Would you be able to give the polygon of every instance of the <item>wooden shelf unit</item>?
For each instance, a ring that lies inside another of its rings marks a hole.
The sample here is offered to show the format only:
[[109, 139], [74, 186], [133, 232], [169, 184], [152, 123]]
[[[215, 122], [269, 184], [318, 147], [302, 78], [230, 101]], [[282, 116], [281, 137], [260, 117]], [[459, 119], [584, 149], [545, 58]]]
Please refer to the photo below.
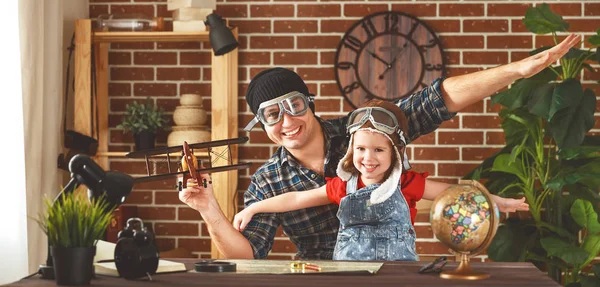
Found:
[[[75, 61], [74, 72], [75, 82], [74, 105], [74, 130], [92, 137], [91, 107], [92, 77], [92, 45], [95, 50], [95, 68], [97, 88], [97, 96], [99, 144], [98, 153], [95, 159], [102, 168], [109, 170], [109, 157], [120, 157], [121, 153], [108, 151], [109, 134], [108, 127], [108, 86], [109, 76], [108, 53], [110, 43], [125, 42], [204, 42], [209, 40], [208, 32], [98, 32], [92, 31], [92, 19], [80, 19], [75, 21]], [[211, 85], [211, 99], [212, 113], [211, 140], [217, 140], [234, 138], [238, 137], [238, 49], [220, 57], [212, 54]], [[233, 198], [237, 188], [238, 174], [237, 170], [212, 174], [212, 179], [215, 190], [215, 195], [225, 215], [231, 220], [234, 214]], [[238, 154], [237, 145], [230, 146], [233, 162], [237, 164]], [[222, 257], [213, 244], [211, 252], [212, 259]], [[238, 36], [237, 28], [231, 28], [236, 40]], [[228, 164], [217, 160], [214, 165], [218, 166]], [[215, 147], [215, 151], [226, 147]]]

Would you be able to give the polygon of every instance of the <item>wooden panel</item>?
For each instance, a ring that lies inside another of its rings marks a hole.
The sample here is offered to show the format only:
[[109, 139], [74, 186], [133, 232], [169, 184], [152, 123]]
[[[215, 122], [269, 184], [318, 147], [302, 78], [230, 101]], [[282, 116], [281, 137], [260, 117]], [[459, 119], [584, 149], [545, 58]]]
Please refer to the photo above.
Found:
[[75, 81], [74, 104], [74, 127], [75, 131], [91, 137], [91, 124], [90, 120], [91, 110], [91, 96], [90, 98], [91, 87], [91, 20], [87, 19], [81, 19], [75, 21], [75, 57], [74, 61], [75, 65], [74, 73]]
[[209, 41], [209, 36], [208, 31], [196, 32], [174, 32], [171, 31], [167, 32], [95, 32], [93, 35], [93, 39], [94, 43], [105, 42], [103, 43], [116, 42], [186, 42]]
[[[211, 94], [212, 116], [211, 139], [212, 141], [238, 137], [238, 91], [237, 87], [238, 79], [238, 48], [233, 51], [221, 56], [212, 55], [212, 96]], [[215, 196], [218, 201], [221, 208], [228, 219], [232, 220], [235, 213], [235, 205], [234, 200], [237, 187], [238, 175], [237, 170], [232, 171], [216, 173], [212, 175], [213, 185], [215, 188]], [[238, 152], [237, 145], [230, 146], [233, 162], [237, 164]], [[213, 243], [211, 253], [211, 258], [223, 258]], [[224, 160], [217, 159], [212, 166], [217, 166], [229, 164]], [[219, 154], [225, 147], [216, 147], [213, 150]], [[232, 30], [237, 40], [237, 27]]]
[[[95, 61], [96, 65], [95, 69], [96, 73], [97, 93], [98, 121], [98, 129], [99, 133], [98, 138], [98, 152], [101, 153], [108, 152], [109, 133], [108, 128], [108, 117], [99, 115], [108, 115], [109, 112], [108, 107], [108, 52], [109, 44], [107, 43], [95, 44]], [[108, 157], [104, 156], [97, 156], [96, 160], [101, 167], [105, 170], [109, 170], [109, 164]]]

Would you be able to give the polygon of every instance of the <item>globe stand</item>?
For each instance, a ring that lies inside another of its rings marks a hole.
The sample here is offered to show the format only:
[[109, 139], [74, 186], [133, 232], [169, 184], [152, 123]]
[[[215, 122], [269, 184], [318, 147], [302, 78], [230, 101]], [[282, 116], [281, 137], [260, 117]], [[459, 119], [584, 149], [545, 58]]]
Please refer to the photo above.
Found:
[[440, 275], [441, 278], [448, 279], [474, 280], [486, 279], [490, 277], [489, 273], [473, 271], [470, 266], [468, 253], [457, 253], [456, 256], [457, 260], [460, 256], [460, 263], [456, 270], [450, 271], [443, 271]]

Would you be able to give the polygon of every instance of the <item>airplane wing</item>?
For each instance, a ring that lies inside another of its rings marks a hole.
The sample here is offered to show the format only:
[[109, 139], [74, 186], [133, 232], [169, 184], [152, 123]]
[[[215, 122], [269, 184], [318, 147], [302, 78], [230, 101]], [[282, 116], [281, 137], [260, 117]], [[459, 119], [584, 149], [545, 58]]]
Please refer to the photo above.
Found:
[[[137, 151], [126, 154], [126, 157], [131, 158], [144, 158], [149, 157], [154, 155], [158, 155], [174, 153], [180, 153], [183, 149], [183, 145], [178, 146], [164, 147], [154, 149]], [[189, 147], [193, 149], [197, 149], [229, 145], [238, 144], [244, 143], [248, 141], [249, 137], [241, 137], [237, 138], [221, 140], [199, 143], [189, 144]]]

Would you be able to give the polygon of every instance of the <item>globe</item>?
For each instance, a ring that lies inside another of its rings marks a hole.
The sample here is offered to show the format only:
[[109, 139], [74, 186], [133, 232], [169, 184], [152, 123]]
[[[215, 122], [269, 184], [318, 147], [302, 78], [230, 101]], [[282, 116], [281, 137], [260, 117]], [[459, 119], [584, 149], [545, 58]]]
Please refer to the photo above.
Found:
[[452, 250], [460, 264], [456, 270], [443, 272], [439, 275], [444, 278], [455, 279], [481, 279], [488, 278], [489, 274], [472, 271], [469, 264], [469, 258], [478, 254], [487, 248], [495, 234], [498, 227], [499, 217], [499, 211], [486, 188], [478, 182], [473, 180], [461, 180], [459, 184], [451, 186], [441, 193], [434, 201], [431, 208], [431, 226], [436, 238]]

